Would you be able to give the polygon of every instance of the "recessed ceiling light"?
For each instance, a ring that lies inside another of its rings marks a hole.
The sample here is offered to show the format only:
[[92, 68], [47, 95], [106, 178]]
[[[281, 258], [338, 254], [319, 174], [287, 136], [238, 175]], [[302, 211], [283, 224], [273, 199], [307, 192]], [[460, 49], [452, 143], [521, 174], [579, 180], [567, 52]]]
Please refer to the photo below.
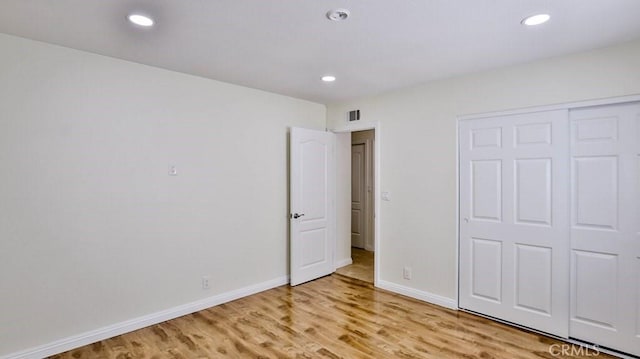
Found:
[[538, 15], [534, 15], [527, 17], [521, 21], [522, 24], [528, 26], [533, 26], [542, 24], [546, 22], [550, 19], [550, 15], [546, 14], [536, 14]]
[[336, 77], [331, 75], [327, 75], [325, 76], [321, 77], [322, 81], [327, 82], [334, 82], [336, 79]]
[[336, 21], [342, 21], [347, 19], [350, 15], [350, 11], [346, 9], [335, 9], [327, 12], [326, 15], [329, 20]]
[[132, 14], [128, 16], [128, 20], [133, 23], [137, 25], [145, 27], [149, 27], [154, 25], [154, 20], [147, 16], [138, 14]]

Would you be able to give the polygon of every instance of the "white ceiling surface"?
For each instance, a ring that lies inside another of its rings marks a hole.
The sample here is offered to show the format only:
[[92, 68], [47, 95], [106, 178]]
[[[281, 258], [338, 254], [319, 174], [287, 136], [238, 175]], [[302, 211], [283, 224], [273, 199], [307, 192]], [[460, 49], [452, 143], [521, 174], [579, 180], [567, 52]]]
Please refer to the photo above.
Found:
[[[65, 46], [322, 103], [347, 101], [441, 78], [602, 47], [640, 37], [640, 0], [220, 0], [0, 0], [0, 32]], [[157, 21], [152, 29], [137, 28], [126, 21], [126, 16], [133, 12], [147, 13]], [[519, 24], [523, 17], [542, 12], [551, 13], [551, 21], [540, 27], [528, 28]], [[324, 15], [332, 8], [348, 8], [352, 16], [344, 22], [331, 22]], [[338, 79], [333, 84], [321, 83], [320, 76], [333, 73]]]

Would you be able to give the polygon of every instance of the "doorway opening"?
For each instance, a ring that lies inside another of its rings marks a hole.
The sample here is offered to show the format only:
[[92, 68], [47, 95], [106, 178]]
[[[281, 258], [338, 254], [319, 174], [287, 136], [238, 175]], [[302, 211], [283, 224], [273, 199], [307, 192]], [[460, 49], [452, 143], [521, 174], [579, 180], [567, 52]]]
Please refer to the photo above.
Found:
[[351, 254], [352, 264], [338, 269], [337, 273], [350, 277], [362, 280], [369, 283], [374, 283], [375, 227], [375, 129], [351, 132]]

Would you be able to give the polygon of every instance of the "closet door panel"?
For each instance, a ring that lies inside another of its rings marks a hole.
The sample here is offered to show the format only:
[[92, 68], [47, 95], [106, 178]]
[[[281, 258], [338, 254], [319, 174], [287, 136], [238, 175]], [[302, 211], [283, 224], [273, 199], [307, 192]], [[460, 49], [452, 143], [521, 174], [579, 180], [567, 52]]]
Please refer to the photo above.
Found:
[[567, 188], [568, 178], [568, 111], [549, 111], [535, 113], [461, 121], [460, 133], [460, 304], [463, 308], [561, 336], [568, 336], [568, 218]]
[[571, 289], [570, 336], [636, 355], [640, 355], [639, 317], [640, 309], [640, 286], [638, 258], [640, 258], [640, 210], [640, 164], [640, 106], [636, 103], [579, 109], [571, 111], [571, 237]]

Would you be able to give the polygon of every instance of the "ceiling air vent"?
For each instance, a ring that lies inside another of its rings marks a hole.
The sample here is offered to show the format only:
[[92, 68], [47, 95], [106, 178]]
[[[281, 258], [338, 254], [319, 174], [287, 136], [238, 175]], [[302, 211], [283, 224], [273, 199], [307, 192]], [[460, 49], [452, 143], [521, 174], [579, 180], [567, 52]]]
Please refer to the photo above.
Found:
[[349, 122], [357, 121], [360, 120], [360, 110], [352, 110], [354, 111], [349, 111]]

